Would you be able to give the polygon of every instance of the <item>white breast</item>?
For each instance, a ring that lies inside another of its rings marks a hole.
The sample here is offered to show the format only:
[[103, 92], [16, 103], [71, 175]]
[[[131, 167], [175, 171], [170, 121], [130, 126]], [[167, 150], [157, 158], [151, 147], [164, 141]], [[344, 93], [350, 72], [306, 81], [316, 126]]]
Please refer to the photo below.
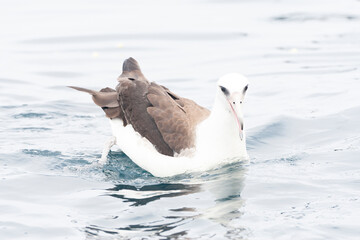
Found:
[[135, 163], [142, 168], [148, 171], [155, 176], [161, 177], [172, 176], [178, 174], [183, 173], [191, 169], [192, 163], [190, 158], [186, 157], [172, 157], [160, 154], [150, 142], [145, 138], [135, 131], [131, 125], [123, 126], [123, 122], [119, 119], [110, 119], [113, 134], [116, 138], [116, 143], [125, 154]]
[[[208, 134], [208, 129], [211, 128], [211, 123], [205, 121], [199, 125], [197, 132], [197, 141], [195, 154], [191, 150], [190, 153], [187, 157], [185, 152], [176, 157], [172, 157], [160, 154], [148, 140], [135, 131], [131, 125], [123, 126], [123, 122], [119, 119], [110, 120], [113, 134], [116, 138], [116, 143], [125, 154], [135, 163], [142, 168], [148, 171], [155, 176], [162, 177], [171, 176], [185, 172], [202, 171], [208, 170], [217, 166], [222, 163], [232, 161], [238, 161], [240, 156], [247, 157], [246, 151], [245, 147], [241, 147], [237, 142], [220, 141], [224, 136], [215, 136], [211, 134]], [[233, 151], [233, 149], [239, 149], [239, 151]], [[233, 147], [234, 144], [238, 146]]]

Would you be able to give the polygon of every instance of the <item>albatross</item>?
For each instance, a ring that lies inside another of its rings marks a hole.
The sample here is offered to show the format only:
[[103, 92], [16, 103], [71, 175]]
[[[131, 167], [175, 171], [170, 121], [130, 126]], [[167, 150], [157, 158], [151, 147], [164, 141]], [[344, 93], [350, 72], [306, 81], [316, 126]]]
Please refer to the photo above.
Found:
[[243, 106], [245, 94], [248, 88], [248, 79], [242, 75], [237, 73], [226, 74], [217, 81], [215, 100], [211, 111], [199, 105], [192, 100], [179, 96], [165, 87], [154, 82], [148, 81], [142, 72], [137, 61], [133, 58], [129, 58], [124, 61], [122, 73], [117, 79], [118, 83], [115, 89], [107, 87], [97, 91], [79, 87], [69, 86], [74, 89], [91, 94], [95, 104], [102, 108], [110, 122], [113, 135], [105, 146], [100, 162], [105, 163], [110, 149], [115, 143], [136, 164], [155, 176], [162, 177], [171, 176], [187, 172], [200, 171], [205, 171], [229, 162], [248, 160], [248, 155], [246, 149], [246, 137], [244, 129]]

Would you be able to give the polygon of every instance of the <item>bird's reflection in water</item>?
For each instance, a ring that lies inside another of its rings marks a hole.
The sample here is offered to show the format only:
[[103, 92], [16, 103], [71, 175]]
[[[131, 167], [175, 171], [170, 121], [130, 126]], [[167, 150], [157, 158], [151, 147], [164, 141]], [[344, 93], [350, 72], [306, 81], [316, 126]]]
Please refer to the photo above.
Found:
[[186, 195], [200, 191], [200, 184], [181, 184], [161, 183], [161, 184], [142, 186], [144, 187], [136, 188], [135, 186], [123, 185], [117, 185], [113, 188], [107, 190], [114, 192], [108, 196], [110, 196], [122, 199], [126, 202], [132, 202], [131, 206], [138, 206], [145, 205], [150, 202], [158, 200], [162, 198], [168, 198]]
[[[210, 237], [219, 234], [219, 228], [223, 229], [225, 233], [222, 237], [229, 235], [239, 234], [241, 227], [237, 226], [232, 226], [232, 221], [242, 216], [240, 209], [244, 202], [240, 195], [243, 188], [246, 169], [242, 163], [235, 163], [207, 173], [195, 174], [189, 178], [180, 180], [176, 183], [171, 183], [172, 179], [166, 179], [167, 182], [139, 187], [122, 184], [115, 185], [113, 188], [107, 189], [107, 195], [119, 199], [125, 203], [129, 203], [129, 208], [119, 213], [117, 217], [113, 218], [113, 222], [107, 226], [90, 225], [85, 229], [88, 236], [112, 235], [137, 237], [152, 236], [175, 239], [180, 237], [191, 238], [191, 231], [193, 224], [212, 226], [206, 230], [203, 237]], [[216, 228], [212, 232], [212, 227]]]
[[200, 217], [211, 220], [226, 228], [226, 234], [222, 238], [226, 237], [230, 239], [239, 239], [242, 232], [246, 229], [233, 223], [232, 221], [240, 218], [242, 214], [241, 209], [244, 203], [244, 199], [241, 198], [241, 193], [244, 187], [244, 182], [247, 168], [239, 163], [227, 166], [226, 169], [226, 173], [223, 174], [221, 169], [217, 170], [219, 172], [216, 178], [211, 181], [207, 181], [202, 185], [202, 189], [210, 191], [215, 200], [215, 206], [203, 210]]

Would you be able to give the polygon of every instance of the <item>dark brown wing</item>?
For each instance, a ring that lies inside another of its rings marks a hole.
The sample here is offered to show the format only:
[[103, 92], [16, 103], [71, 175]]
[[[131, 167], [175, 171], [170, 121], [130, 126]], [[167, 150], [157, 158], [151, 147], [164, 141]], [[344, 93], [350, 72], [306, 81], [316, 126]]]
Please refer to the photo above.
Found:
[[109, 118], [122, 118], [124, 126], [131, 124], [135, 131], [150, 141], [155, 147], [157, 151], [165, 155], [174, 156], [174, 153], [178, 153], [184, 149], [191, 148], [194, 146], [196, 125], [203, 120], [209, 115], [209, 111], [191, 100], [177, 96], [168, 89], [155, 83], [149, 83], [142, 73], [138, 64], [135, 59], [130, 58], [124, 61], [122, 74], [118, 78], [118, 83], [116, 90], [109, 88], [104, 88], [99, 92], [87, 89], [76, 87], [71, 87], [77, 90], [87, 92], [91, 94], [95, 103], [101, 107]]
[[148, 81], [143, 74], [138, 63], [134, 58], [130, 57], [124, 61], [123, 66], [122, 74], [118, 77], [118, 81], [129, 79], [128, 80], [135, 80], [141, 81], [148, 82]]
[[114, 89], [114, 91], [109, 91], [110, 88], [104, 88], [107, 90], [103, 91], [96, 91], [84, 88], [72, 86], [68, 86], [71, 88], [75, 89], [79, 91], [86, 92], [92, 95], [93, 100], [95, 104], [101, 107], [118, 107], [119, 105], [117, 98], [117, 94]]
[[147, 96], [148, 100], [153, 105], [147, 108], [147, 112], [151, 115], [155, 122], [165, 141], [169, 146], [172, 149], [177, 153], [184, 149], [193, 147], [194, 139], [194, 130], [190, 124], [189, 120], [183, 108], [172, 98], [167, 93], [164, 88], [154, 83], [151, 83]]
[[181, 98], [164, 87], [152, 82], [149, 87], [147, 97], [152, 105], [151, 107], [147, 108], [147, 111], [153, 118], [166, 143], [177, 153], [179, 153], [185, 149], [194, 147], [196, 128], [197, 124], [209, 115], [209, 111], [190, 100], [185, 98]]
[[118, 104], [116, 107], [102, 107], [103, 110], [108, 118], [112, 119], [115, 118], [119, 118], [123, 120], [125, 126], [126, 124], [126, 120], [124, 116], [124, 114], [118, 102], [118, 96], [117, 91], [111, 88], [107, 87], [100, 90], [100, 92], [115, 93], [116, 93], [116, 100]]
[[206, 118], [210, 112], [189, 99], [179, 97], [168, 89], [153, 82], [149, 83], [142, 73], [138, 64], [132, 57], [124, 61], [123, 72], [118, 79], [119, 83], [117, 89], [119, 96], [119, 103], [124, 113], [127, 123], [132, 125], [135, 131], [150, 141], [160, 153], [171, 156], [185, 149], [194, 147], [195, 141], [195, 133], [197, 124]]
[[199, 105], [192, 100], [185, 98], [183, 98], [170, 91], [169, 89], [163, 86], [160, 87], [163, 87], [170, 97], [173, 99], [183, 108], [187, 115], [191, 124], [196, 125], [205, 119], [210, 115], [210, 111], [207, 109]]
[[86, 92], [92, 95], [92, 98], [95, 104], [101, 107], [106, 114], [107, 117], [112, 118], [110, 119], [119, 117], [123, 119], [123, 115], [124, 115], [119, 105], [117, 92], [113, 89], [109, 88], [104, 88], [99, 91], [92, 90], [84, 88], [72, 86], [68, 86], [71, 88], [75, 89], [79, 91]]
[[126, 122], [132, 126], [141, 136], [149, 140], [155, 147], [159, 152], [165, 155], [173, 156], [174, 152], [164, 140], [153, 118], [148, 114], [147, 110], [151, 105], [146, 96], [150, 84], [148, 82], [136, 80], [123, 79], [119, 83], [117, 87], [119, 95], [119, 102], [125, 116]]
[[149, 140], [155, 147], [157, 151], [165, 155], [173, 156], [174, 152], [164, 140], [153, 118], [148, 113], [146, 109], [152, 105], [146, 97], [150, 84], [142, 73], [138, 64], [135, 59], [131, 58], [125, 60], [123, 66], [123, 72], [118, 79], [119, 83], [116, 88], [119, 96], [119, 103], [124, 114], [125, 119], [124, 126], [127, 124], [131, 124], [135, 131], [136, 131], [143, 137]]

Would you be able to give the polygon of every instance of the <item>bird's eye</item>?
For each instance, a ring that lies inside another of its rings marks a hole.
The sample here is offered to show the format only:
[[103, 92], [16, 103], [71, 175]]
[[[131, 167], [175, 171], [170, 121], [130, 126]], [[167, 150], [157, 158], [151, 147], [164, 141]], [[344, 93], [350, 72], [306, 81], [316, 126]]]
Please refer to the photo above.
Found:
[[240, 104], [242, 104], [242, 101], [240, 101]]
[[235, 104], [235, 102], [232, 103]]
[[231, 95], [230, 94], [228, 90], [224, 87], [223, 86], [219, 86], [222, 92], [227, 96]]

